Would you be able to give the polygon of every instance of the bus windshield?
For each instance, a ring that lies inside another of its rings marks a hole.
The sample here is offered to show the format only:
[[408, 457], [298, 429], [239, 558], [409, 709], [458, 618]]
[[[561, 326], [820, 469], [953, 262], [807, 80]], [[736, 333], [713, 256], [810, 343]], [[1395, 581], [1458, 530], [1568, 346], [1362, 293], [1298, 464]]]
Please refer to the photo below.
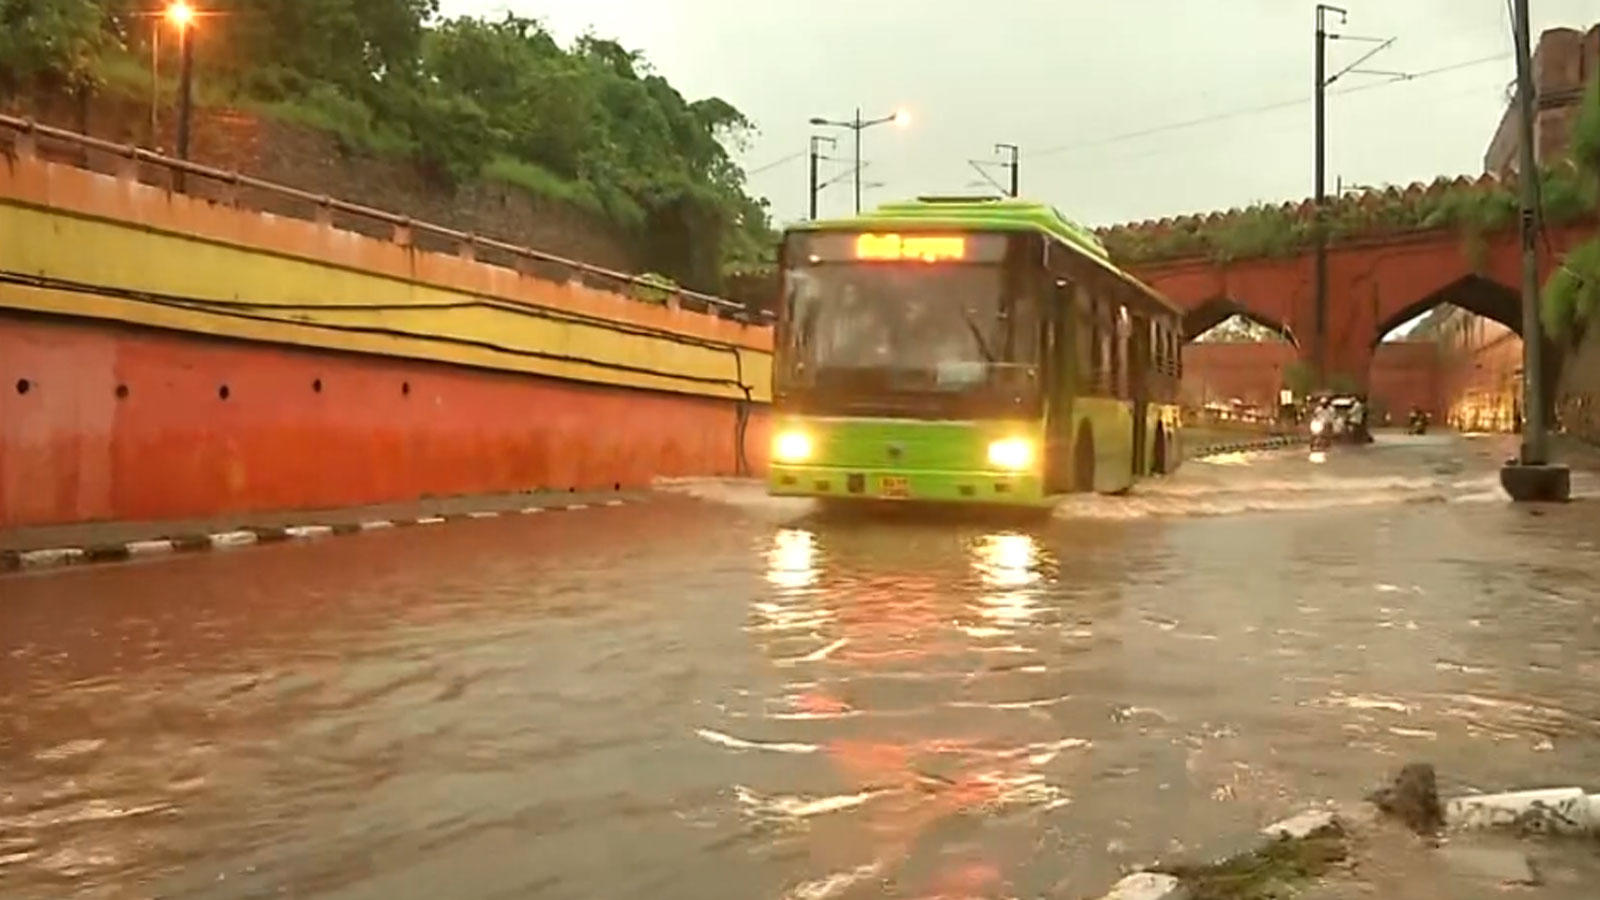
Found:
[[818, 261], [815, 255], [790, 254], [798, 258], [785, 273], [785, 339], [780, 355], [781, 380], [792, 390], [839, 388], [858, 392], [991, 393], [997, 389], [1013, 394], [1033, 382], [1039, 347], [1036, 316], [1002, 259], [976, 263]]

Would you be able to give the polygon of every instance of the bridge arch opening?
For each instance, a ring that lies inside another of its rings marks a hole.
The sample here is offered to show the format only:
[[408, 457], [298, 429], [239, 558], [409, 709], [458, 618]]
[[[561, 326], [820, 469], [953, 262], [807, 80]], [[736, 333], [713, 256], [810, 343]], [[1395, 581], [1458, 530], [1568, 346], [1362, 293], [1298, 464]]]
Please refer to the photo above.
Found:
[[1367, 381], [1373, 411], [1379, 422], [1403, 423], [1411, 408], [1426, 410], [1434, 422], [1465, 431], [1511, 431], [1518, 427], [1521, 415], [1521, 298], [1515, 289], [1478, 275], [1468, 275], [1434, 293], [1399, 308], [1377, 324], [1370, 338], [1372, 350]]
[[1185, 315], [1181, 399], [1191, 421], [1204, 423], [1216, 419], [1272, 419], [1278, 407], [1279, 393], [1291, 378], [1290, 373], [1299, 356], [1298, 342], [1292, 330], [1282, 323], [1261, 315], [1230, 299], [1219, 298], [1198, 306]]
[[1251, 342], [1276, 339], [1298, 348], [1299, 343], [1292, 330], [1283, 323], [1262, 315], [1228, 298], [1217, 298], [1199, 305], [1185, 314], [1183, 321], [1183, 338], [1185, 342], [1208, 340], [1220, 342]]

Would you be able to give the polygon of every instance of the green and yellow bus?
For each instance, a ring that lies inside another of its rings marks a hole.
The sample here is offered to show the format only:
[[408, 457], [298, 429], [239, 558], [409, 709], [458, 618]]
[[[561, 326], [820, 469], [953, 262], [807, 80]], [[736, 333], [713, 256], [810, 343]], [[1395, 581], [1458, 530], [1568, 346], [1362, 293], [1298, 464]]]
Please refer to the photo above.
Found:
[[778, 495], [867, 500], [894, 500], [1044, 506], [1066, 492], [1123, 492], [1140, 476], [1173, 472], [1182, 457], [1179, 406], [1181, 310], [1113, 264], [1097, 237], [1048, 206], [1010, 199], [924, 197], [848, 219], [806, 223], [787, 230], [780, 256], [782, 286], [774, 366], [774, 422], [769, 491]]

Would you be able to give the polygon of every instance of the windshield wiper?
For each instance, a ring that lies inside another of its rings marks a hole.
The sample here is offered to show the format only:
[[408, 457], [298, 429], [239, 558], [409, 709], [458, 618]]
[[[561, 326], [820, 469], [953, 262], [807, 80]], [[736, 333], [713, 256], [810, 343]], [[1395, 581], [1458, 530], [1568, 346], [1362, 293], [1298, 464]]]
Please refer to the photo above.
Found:
[[991, 364], [997, 362], [989, 349], [980, 329], [972, 316], [971, 310], [963, 310], [963, 318], [971, 333], [985, 362]]

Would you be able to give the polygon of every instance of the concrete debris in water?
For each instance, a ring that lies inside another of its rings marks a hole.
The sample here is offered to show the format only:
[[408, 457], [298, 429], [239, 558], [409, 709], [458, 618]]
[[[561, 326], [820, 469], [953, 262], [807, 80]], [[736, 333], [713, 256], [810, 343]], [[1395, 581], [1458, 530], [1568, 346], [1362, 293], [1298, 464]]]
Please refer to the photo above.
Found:
[[1285, 838], [1299, 840], [1339, 827], [1338, 821], [1333, 811], [1323, 810], [1310, 810], [1273, 824], [1262, 830], [1262, 834], [1273, 839]]
[[1172, 875], [1144, 872], [1140, 872], [1124, 877], [1101, 900], [1190, 900], [1190, 895], [1178, 879]]
[[1405, 765], [1392, 783], [1370, 794], [1368, 799], [1382, 811], [1398, 819], [1417, 834], [1428, 835], [1436, 832], [1444, 825], [1444, 818], [1438, 795], [1435, 770], [1430, 763], [1412, 763]]

